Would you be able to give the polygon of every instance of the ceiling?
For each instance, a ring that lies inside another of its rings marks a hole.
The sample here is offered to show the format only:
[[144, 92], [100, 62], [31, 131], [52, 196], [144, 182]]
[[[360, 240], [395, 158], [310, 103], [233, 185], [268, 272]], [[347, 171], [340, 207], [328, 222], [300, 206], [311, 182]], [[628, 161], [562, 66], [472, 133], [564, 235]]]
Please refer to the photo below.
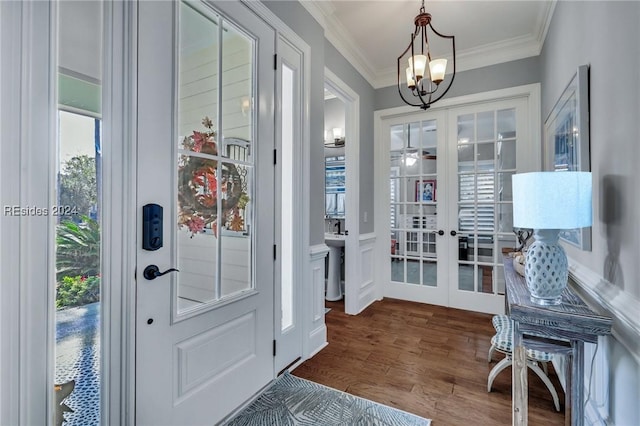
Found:
[[[542, 47], [555, 5], [555, 0], [512, 0], [494, 1], [472, 0], [426, 0], [425, 5], [426, 12], [431, 13], [433, 27], [442, 34], [455, 35], [456, 49], [456, 70], [461, 71], [539, 55]], [[302, 4], [325, 29], [325, 36], [375, 89], [396, 84], [396, 59], [408, 45], [414, 28], [414, 18], [419, 12], [421, 0], [301, 0]], [[449, 52], [437, 52], [435, 44], [432, 53], [436, 56], [445, 55]]]

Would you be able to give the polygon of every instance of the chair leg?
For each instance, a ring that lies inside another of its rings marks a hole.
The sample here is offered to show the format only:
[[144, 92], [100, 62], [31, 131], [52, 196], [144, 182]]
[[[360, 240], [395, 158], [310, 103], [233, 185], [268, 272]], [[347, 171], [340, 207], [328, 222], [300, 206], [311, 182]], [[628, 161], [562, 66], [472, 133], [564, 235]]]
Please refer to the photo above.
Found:
[[496, 345], [494, 344], [493, 343], [489, 350], [488, 355], [488, 362], [490, 363], [492, 361], [492, 357], [494, 352], [496, 348]]
[[558, 395], [553, 385], [547, 375], [545, 375], [543, 371], [534, 363], [528, 363], [528, 365], [540, 378], [544, 383], [549, 390], [553, 398], [554, 403], [556, 411], [560, 412], [560, 408]]
[[511, 356], [507, 356], [493, 367], [489, 374], [488, 379], [487, 388], [487, 392], [491, 392], [492, 385], [494, 380], [500, 372], [511, 365], [512, 361]]

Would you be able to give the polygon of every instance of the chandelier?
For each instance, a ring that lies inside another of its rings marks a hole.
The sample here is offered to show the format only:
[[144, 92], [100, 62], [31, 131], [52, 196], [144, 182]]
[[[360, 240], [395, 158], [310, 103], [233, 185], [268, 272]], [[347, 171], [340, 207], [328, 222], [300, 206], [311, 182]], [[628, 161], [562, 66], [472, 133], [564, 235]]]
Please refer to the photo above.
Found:
[[[425, 110], [444, 96], [450, 88], [455, 76], [455, 37], [441, 34], [434, 29], [431, 23], [431, 14], [425, 12], [424, 0], [422, 0], [422, 6], [419, 14], [414, 18], [415, 29], [411, 36], [411, 43], [397, 59], [397, 83], [400, 96], [405, 103], [411, 106], [415, 106]], [[452, 52], [453, 66], [453, 71], [446, 85], [440, 85], [444, 81], [447, 64], [447, 59], [433, 59], [431, 55], [427, 26], [437, 36], [445, 41], [450, 40]], [[403, 85], [402, 77], [403, 73], [406, 77], [406, 89]], [[403, 70], [405, 62], [403, 60], [406, 56], [408, 67]]]

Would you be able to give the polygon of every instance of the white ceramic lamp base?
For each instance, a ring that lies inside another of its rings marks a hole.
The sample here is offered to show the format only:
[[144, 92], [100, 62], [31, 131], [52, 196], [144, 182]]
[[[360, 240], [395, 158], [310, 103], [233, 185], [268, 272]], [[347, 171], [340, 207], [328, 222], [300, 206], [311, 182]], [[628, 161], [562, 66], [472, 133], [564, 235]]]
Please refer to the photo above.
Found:
[[558, 244], [559, 230], [534, 230], [535, 240], [527, 252], [525, 266], [525, 279], [531, 294], [531, 300], [535, 303], [542, 305], [558, 305], [561, 301], [561, 295], [567, 285], [568, 277], [568, 264], [566, 255], [563, 248]]

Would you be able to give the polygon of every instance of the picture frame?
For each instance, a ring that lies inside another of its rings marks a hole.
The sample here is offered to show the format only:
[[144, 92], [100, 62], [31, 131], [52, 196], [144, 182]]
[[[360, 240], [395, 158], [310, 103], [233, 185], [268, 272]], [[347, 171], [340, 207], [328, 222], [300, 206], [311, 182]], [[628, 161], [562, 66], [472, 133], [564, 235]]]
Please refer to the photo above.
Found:
[[434, 202], [437, 200], [436, 195], [436, 179], [428, 179], [426, 180], [416, 180], [415, 185], [415, 202]]
[[[558, 172], [571, 171], [590, 171], [589, 98], [589, 65], [580, 65], [567, 86], [555, 104], [544, 124], [544, 142], [543, 149], [545, 170]], [[560, 231], [560, 236], [562, 240], [583, 250], [591, 251], [591, 227]]]

